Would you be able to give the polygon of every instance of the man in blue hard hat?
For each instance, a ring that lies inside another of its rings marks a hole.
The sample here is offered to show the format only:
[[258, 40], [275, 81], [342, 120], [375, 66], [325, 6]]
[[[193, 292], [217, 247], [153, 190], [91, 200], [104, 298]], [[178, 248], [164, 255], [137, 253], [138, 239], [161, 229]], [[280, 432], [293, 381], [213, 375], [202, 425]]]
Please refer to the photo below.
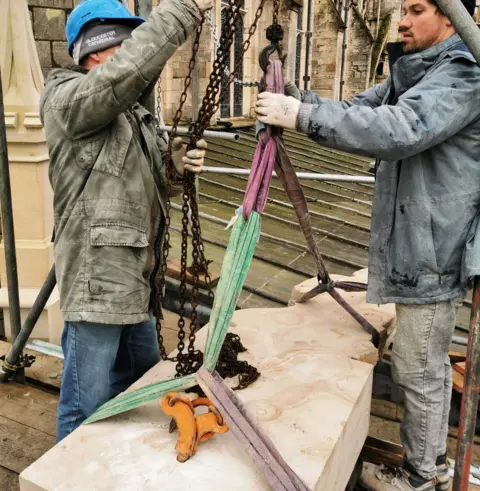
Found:
[[173, 163], [178, 176], [168, 188], [164, 160], [168, 137], [157, 135], [154, 118], [143, 106], [167, 61], [199, 23], [204, 10], [211, 8], [213, 0], [164, 0], [152, 13], [147, 21], [132, 15], [118, 0], [85, 0], [72, 11], [66, 26], [69, 51], [76, 65], [70, 69], [56, 69], [49, 72], [41, 101], [41, 116], [45, 128], [50, 156], [49, 176], [54, 192], [55, 245], [54, 252], [62, 315], [65, 321], [62, 343], [65, 358], [57, 422], [57, 441], [61, 440], [76, 428], [102, 404], [124, 390], [160, 360], [155, 323], [150, 313], [152, 308], [151, 287], [156, 282], [162, 256], [167, 189], [179, 189], [185, 171], [199, 172], [203, 163], [205, 142], [199, 141], [198, 148], [187, 153], [179, 141], [174, 144]]

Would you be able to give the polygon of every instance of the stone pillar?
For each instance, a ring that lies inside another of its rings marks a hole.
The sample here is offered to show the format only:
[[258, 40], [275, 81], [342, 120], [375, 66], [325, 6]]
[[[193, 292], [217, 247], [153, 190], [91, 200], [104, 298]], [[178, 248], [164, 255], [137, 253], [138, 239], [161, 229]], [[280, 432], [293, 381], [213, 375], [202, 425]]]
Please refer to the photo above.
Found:
[[355, 6], [350, 9], [349, 19], [347, 48], [344, 79], [345, 82], [343, 94], [343, 99], [348, 99], [364, 91], [369, 87], [371, 58], [374, 38], [361, 12]]
[[[48, 177], [48, 154], [45, 135], [39, 116], [39, 105], [40, 93], [43, 87], [43, 78], [34, 39], [26, 0], [0, 0], [0, 70], [4, 92], [5, 113], [11, 180], [21, 306], [23, 319], [28, 312], [53, 263], [53, 250], [51, 240], [53, 228], [52, 192]], [[55, 342], [59, 341], [62, 323], [59, 308], [58, 293], [55, 289], [33, 333], [34, 338], [46, 339]], [[0, 307], [4, 309], [5, 326], [7, 337], [10, 333], [7, 288], [3, 242], [0, 245]]]
[[314, 0], [313, 5], [312, 32], [310, 78], [310, 88], [322, 97], [337, 98], [340, 81], [339, 78], [342, 54], [342, 49], [343, 31], [345, 26], [340, 13], [332, 0]]

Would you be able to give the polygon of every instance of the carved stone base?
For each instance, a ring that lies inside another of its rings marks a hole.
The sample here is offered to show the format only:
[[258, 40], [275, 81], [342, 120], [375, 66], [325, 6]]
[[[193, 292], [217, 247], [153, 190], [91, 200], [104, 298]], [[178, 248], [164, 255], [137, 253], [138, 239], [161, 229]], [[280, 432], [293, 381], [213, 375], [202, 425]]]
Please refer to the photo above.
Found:
[[[63, 326], [63, 321], [60, 310], [59, 295], [58, 291], [55, 287], [32, 333], [31, 338], [36, 339], [44, 340], [54, 344], [60, 345]], [[19, 293], [20, 297], [21, 317], [23, 323], [38, 295], [39, 289], [35, 288], [20, 288]], [[11, 340], [11, 330], [10, 311], [8, 307], [8, 293], [7, 288], [0, 288], [0, 308], [4, 308], [4, 317], [5, 329], [7, 340]]]

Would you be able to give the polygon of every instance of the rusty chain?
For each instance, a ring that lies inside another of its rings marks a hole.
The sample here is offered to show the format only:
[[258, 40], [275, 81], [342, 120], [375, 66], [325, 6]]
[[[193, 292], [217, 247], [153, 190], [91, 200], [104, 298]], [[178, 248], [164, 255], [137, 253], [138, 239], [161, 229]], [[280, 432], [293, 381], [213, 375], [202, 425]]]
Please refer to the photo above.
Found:
[[[203, 362], [203, 353], [195, 349], [197, 325], [197, 312], [199, 285], [199, 275], [203, 274], [209, 298], [213, 305], [213, 291], [211, 285], [211, 279], [208, 273], [208, 262], [205, 258], [196, 195], [194, 174], [187, 172], [183, 181], [182, 201], [181, 260], [180, 305], [178, 327], [178, 352], [176, 358], [168, 358], [161, 333], [161, 307], [164, 299], [168, 257], [170, 246], [170, 202], [168, 198], [165, 213], [165, 233], [161, 262], [160, 257], [161, 239], [156, 243], [155, 250], [157, 265], [153, 283], [155, 287], [153, 292], [158, 338], [162, 359], [176, 361], [176, 377], [196, 372]], [[219, 93], [221, 89], [222, 79], [225, 84], [224, 69], [235, 34], [235, 24], [241, 12], [238, 0], [229, 0], [226, 18], [226, 35], [221, 38], [206, 91], [197, 120], [191, 124], [189, 148], [195, 147], [223, 99], [223, 94]], [[165, 164], [167, 168], [167, 190], [170, 195], [170, 180], [175, 180], [175, 173], [172, 161], [172, 143], [176, 135], [191, 82], [198, 52], [204, 18], [198, 28], [193, 45], [188, 74], [185, 80], [179, 104], [173, 120], [168, 149], [165, 158]], [[191, 309], [187, 353], [184, 353], [186, 333], [185, 324], [187, 285], [187, 272], [191, 273], [193, 281], [191, 296]], [[264, 8], [265, 0], [261, 0], [247, 38], [243, 45], [243, 54], [248, 50]], [[188, 227], [191, 221], [192, 240], [192, 267], [187, 269], [188, 243]], [[228, 85], [233, 82], [239, 66], [240, 59], [226, 80]], [[159, 131], [160, 113], [160, 94], [157, 96], [157, 131]], [[243, 376], [254, 380], [259, 374], [246, 376], [244, 371]], [[252, 373], [256, 370], [251, 367]]]
[[[194, 123], [191, 138], [192, 143], [199, 139], [210, 123], [211, 118], [217, 111], [225, 96], [225, 91], [217, 98], [223, 79], [225, 86], [230, 85], [234, 80], [241, 62], [241, 57], [237, 62], [228, 77], [225, 84], [225, 73], [223, 68], [229, 56], [229, 51], [234, 39], [235, 29], [235, 23], [237, 19], [241, 14], [240, 6], [235, 4], [235, 0], [230, 0], [226, 17], [226, 25], [225, 30], [228, 34], [222, 37], [217, 51], [217, 55], [213, 65], [213, 69], [210, 75], [209, 84], [204, 97], [197, 121]], [[249, 33], [247, 38], [243, 44], [242, 55], [249, 49], [252, 38], [256, 31], [258, 23], [263, 11], [266, 0], [261, 0], [256, 12], [254, 20], [249, 28]]]
[[[168, 258], [170, 247], [170, 217], [171, 205], [170, 201], [171, 181], [175, 179], [175, 171], [172, 161], [172, 145], [177, 133], [177, 129], [181, 119], [184, 105], [187, 99], [187, 92], [192, 80], [192, 76], [200, 43], [200, 38], [203, 26], [203, 19], [196, 31], [192, 49], [192, 56], [189, 63], [189, 70], [184, 82], [184, 88], [180, 98], [180, 102], [173, 119], [172, 131], [169, 139], [168, 148], [164, 158], [166, 170], [166, 207], [164, 211], [165, 219], [163, 247], [160, 261], [160, 249], [162, 245], [162, 240], [158, 236], [155, 247], [156, 269], [153, 274], [153, 290], [152, 294], [157, 325], [157, 335], [161, 356], [163, 360], [177, 361], [177, 373], [179, 362], [182, 358], [184, 346], [185, 330], [184, 331], [185, 322], [183, 317], [185, 312], [186, 270], [186, 261], [184, 269], [182, 262], [182, 282], [180, 289], [184, 293], [181, 297], [181, 314], [178, 325], [179, 329], [178, 356], [174, 358], [168, 358], [163, 340], [161, 319], [162, 320], [161, 306], [164, 302], [167, 268], [168, 270]], [[161, 108], [160, 103], [160, 85], [157, 84], [157, 132], [160, 133]], [[184, 232], [182, 227], [182, 250], [187, 247], [186, 242], [188, 238], [188, 229]], [[188, 204], [187, 202], [186, 223], [188, 227]], [[185, 196], [185, 187], [183, 194]]]
[[272, 23], [275, 24], [279, 24], [278, 19], [280, 7], [280, 0], [273, 0], [273, 16]]

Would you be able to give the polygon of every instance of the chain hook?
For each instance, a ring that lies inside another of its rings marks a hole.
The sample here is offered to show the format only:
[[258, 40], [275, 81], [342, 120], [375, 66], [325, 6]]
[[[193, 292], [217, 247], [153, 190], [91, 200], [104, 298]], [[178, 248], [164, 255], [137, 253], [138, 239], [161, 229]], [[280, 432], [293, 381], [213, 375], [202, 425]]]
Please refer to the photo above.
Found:
[[280, 24], [274, 23], [267, 28], [266, 35], [271, 44], [267, 46], [260, 52], [259, 59], [259, 64], [265, 74], [268, 68], [270, 57], [276, 50], [281, 56], [279, 42], [283, 40], [283, 29]]

